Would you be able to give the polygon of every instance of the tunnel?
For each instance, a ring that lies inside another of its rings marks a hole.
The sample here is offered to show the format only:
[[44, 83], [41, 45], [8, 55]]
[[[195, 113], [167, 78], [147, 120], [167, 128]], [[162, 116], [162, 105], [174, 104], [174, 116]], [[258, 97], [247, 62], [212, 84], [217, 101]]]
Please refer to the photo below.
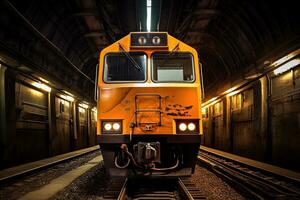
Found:
[[[293, 186], [293, 195], [285, 191], [285, 198], [300, 197], [300, 18], [297, 1], [222, 0], [78, 0], [72, 1], [2, 0], [0, 4], [0, 193], [0, 199], [67, 199], [64, 192], [72, 194], [71, 181], [61, 190], [56, 190], [49, 186], [52, 195], [43, 197], [33, 191], [40, 186], [27, 185], [25, 190], [10, 194], [10, 184], [22, 183], [37, 173], [45, 174], [48, 183], [52, 180], [47, 170], [51, 167], [64, 169], [86, 163], [92, 166], [91, 171], [102, 168], [111, 176], [149, 176], [157, 174], [164, 177], [198, 176], [201, 164], [213, 171], [220, 170], [208, 156], [238, 163], [228, 168], [248, 167], [276, 178]], [[244, 198], [276, 198], [256, 191], [252, 193], [250, 185], [233, 188]], [[215, 198], [208, 190], [201, 191], [210, 199], [234, 198], [234, 194]], [[135, 194], [130, 187], [135, 184], [129, 181], [127, 190], [134, 200]], [[88, 160], [97, 155], [99, 166]], [[184, 179], [179, 179], [178, 188], [187, 183]], [[78, 199], [88, 198], [83, 190]], [[226, 182], [232, 176], [227, 174], [222, 180]], [[128, 173], [124, 168], [139, 168]], [[102, 179], [103, 173], [93, 172]], [[238, 184], [231, 180], [231, 185]]]

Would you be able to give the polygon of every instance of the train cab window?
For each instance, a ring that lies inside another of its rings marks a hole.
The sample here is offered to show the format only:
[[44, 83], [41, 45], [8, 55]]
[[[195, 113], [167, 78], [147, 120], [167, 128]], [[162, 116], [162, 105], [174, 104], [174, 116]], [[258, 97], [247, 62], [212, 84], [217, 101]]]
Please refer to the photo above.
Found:
[[140, 82], [140, 81], [144, 82], [146, 79], [146, 75], [147, 57], [145, 53], [139, 52], [131, 52], [129, 53], [110, 53], [105, 56], [104, 67], [104, 76], [103, 78], [105, 82]]
[[153, 81], [158, 82], [193, 82], [195, 79], [194, 71], [193, 58], [192, 54], [188, 53], [177, 52], [175, 53], [154, 53], [152, 56], [152, 77]]

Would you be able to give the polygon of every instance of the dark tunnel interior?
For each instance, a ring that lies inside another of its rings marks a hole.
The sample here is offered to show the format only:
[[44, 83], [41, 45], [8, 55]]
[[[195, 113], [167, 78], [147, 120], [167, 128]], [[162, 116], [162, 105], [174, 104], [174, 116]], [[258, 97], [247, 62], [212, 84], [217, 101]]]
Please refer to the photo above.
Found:
[[[76, 155], [68, 160], [66, 166], [62, 161], [58, 168], [68, 167], [72, 170], [94, 158], [89, 165], [95, 167], [91, 171], [102, 178], [104, 166], [120, 174], [131, 167], [142, 168], [144, 174], [160, 174], [164, 170], [175, 174], [199, 176], [199, 160], [201, 156], [210, 162], [209, 157], [214, 151], [216, 160], [222, 153], [240, 157], [260, 166], [274, 167], [276, 172], [262, 171], [269, 175], [273, 173], [284, 177], [277, 185], [287, 180], [298, 184], [296, 199], [300, 196], [300, 22], [299, 2], [295, 0], [278, 1], [270, 0], [42, 0], [0, 0], [0, 200], [3, 194], [22, 196], [25, 192], [9, 194], [18, 184], [1, 189], [2, 183], [11, 168], [70, 153]], [[255, 168], [251, 164], [247, 170], [240, 160], [229, 169], [237, 168], [241, 171], [250, 171]], [[107, 165], [99, 165], [100, 155], [102, 160], [108, 160]], [[80, 158], [75, 151], [81, 151], [86, 158]], [[155, 37], [159, 39], [158, 43], [153, 42]], [[251, 175], [263, 176], [258, 172]], [[85, 153], [87, 148], [93, 153]], [[145, 43], [140, 42], [141, 37]]]
[[[152, 31], [165, 31], [197, 49], [204, 72], [204, 84], [207, 98], [212, 97], [219, 91], [230, 88], [235, 81], [245, 80], [250, 72], [259, 73], [264, 70], [265, 65], [274, 61], [299, 45], [299, 18], [296, 1], [288, 1], [284, 3], [277, 1], [246, 1], [190, 0], [185, 1], [169, 0], [152, 0]], [[10, 49], [10, 53], [18, 56], [23, 60], [16, 65], [24, 65], [31, 63], [38, 65], [43, 62], [45, 67], [38, 70], [44, 74], [50, 75], [50, 78], [67, 86], [82, 96], [92, 99], [93, 91], [93, 86], [91, 82], [94, 78], [99, 51], [108, 45], [133, 31], [145, 31], [145, 2], [132, 0], [116, 1], [95, 0], [59, 1], [24, 1], [12, 0], [7, 3], [1, 2], [1, 26], [7, 29], [1, 32], [1, 47]], [[82, 71], [85, 75], [79, 74], [76, 68]], [[38, 56], [32, 52], [37, 52]]]

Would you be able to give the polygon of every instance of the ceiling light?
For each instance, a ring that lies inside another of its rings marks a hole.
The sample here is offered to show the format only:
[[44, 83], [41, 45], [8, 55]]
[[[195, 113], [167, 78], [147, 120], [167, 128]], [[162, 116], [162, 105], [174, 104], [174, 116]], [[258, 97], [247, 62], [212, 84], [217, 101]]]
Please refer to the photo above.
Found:
[[152, 1], [151, 0], [147, 0], [147, 32], [150, 32], [151, 30], [151, 11]]

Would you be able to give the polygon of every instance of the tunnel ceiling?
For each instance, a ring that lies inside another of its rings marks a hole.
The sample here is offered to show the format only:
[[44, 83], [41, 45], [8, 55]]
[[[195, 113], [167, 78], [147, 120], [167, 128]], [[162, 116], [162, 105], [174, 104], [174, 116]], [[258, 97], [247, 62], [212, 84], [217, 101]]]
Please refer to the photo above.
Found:
[[[300, 27], [299, 22], [299, 12], [295, 1], [287, 1], [283, 2], [254, 0], [184, 0], [152, 0], [152, 31], [166, 31], [197, 49], [201, 61], [203, 65], [206, 91], [210, 92], [217, 91], [220, 86], [224, 86], [224, 81], [229, 84], [236, 78], [245, 78], [245, 74], [250, 70], [259, 70], [259, 66], [266, 60], [274, 59], [299, 46]], [[83, 0], [39, 1], [35, 0], [27, 1], [10, 0], [2, 2], [1, 7], [8, 13], [19, 12], [36, 30], [31, 31], [32, 27], [28, 25], [24, 28], [28, 34], [38, 35], [39, 33], [47, 39], [40, 38], [42, 43], [47, 41], [51, 43], [50, 47], [57, 57], [63, 60], [62, 63], [67, 63], [64, 69], [59, 68], [55, 70], [48, 69], [49, 73], [56, 73], [60, 81], [84, 95], [91, 97], [93, 89], [92, 79], [94, 79], [95, 71], [99, 53], [101, 49], [132, 31], [145, 31], [146, 11], [146, 1], [138, 0]], [[14, 20], [19, 20], [22, 25], [26, 22], [15, 13], [13, 18], [6, 19], [2, 11], [1, 20], [7, 28], [1, 30], [1, 47], [11, 49], [18, 45], [17, 52], [21, 45], [12, 43], [12, 41], [24, 43], [23, 38], [26, 38], [21, 26], [15, 27]], [[31, 44], [37, 53], [43, 50], [36, 40], [32, 41], [28, 38], [28, 42], [36, 42], [36, 44]], [[79, 69], [88, 76], [78, 73]], [[14, 40], [10, 38], [14, 36]]]

